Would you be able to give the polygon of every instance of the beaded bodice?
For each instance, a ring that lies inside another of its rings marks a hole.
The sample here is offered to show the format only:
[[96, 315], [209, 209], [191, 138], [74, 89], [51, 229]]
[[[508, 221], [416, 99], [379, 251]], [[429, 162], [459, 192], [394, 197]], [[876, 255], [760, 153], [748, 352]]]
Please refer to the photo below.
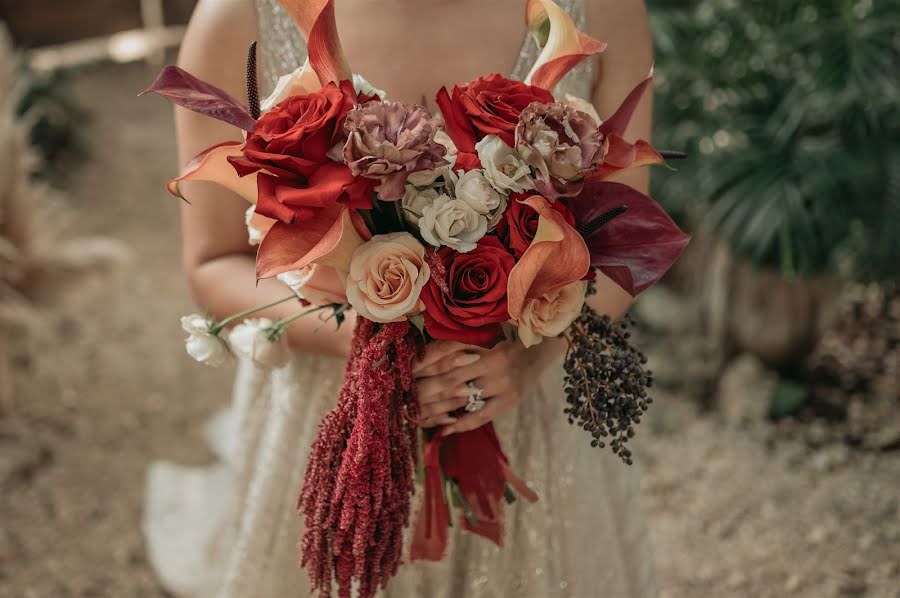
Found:
[[[260, 83], [264, 94], [272, 89], [279, 76], [289, 73], [301, 65], [306, 57], [305, 43], [293, 22], [276, 0], [256, 0], [259, 28], [259, 44], [262, 60], [262, 75]], [[568, 74], [560, 83], [555, 91], [559, 95], [568, 93], [584, 98], [590, 97], [592, 82], [592, 61], [586, 60]], [[537, 58], [539, 50], [533, 39], [528, 35], [522, 45], [514, 70], [510, 75], [516, 79], [524, 79]], [[586, 15], [584, 0], [557, 0], [558, 4], [570, 15], [579, 29], [586, 30]]]

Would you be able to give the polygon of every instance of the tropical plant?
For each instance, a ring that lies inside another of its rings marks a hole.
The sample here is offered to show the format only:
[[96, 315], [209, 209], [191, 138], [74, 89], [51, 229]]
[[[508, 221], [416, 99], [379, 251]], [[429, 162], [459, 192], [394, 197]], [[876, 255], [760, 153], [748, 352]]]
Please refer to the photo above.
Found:
[[760, 3], [731, 0], [657, 0], [651, 4], [657, 45], [657, 121], [668, 123], [656, 136], [656, 146], [686, 149], [695, 159], [683, 163], [680, 177], [657, 176], [658, 193], [670, 209], [684, 211], [699, 205], [704, 220], [730, 241], [736, 253], [760, 265], [779, 268], [786, 278], [810, 276], [839, 267], [856, 278], [875, 279], [897, 276], [900, 257], [900, 113], [900, 0], [772, 0]]

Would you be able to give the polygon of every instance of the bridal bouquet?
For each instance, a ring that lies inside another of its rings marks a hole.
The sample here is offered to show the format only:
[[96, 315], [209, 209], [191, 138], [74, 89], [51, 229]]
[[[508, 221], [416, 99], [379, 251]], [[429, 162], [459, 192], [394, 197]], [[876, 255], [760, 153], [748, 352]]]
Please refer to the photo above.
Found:
[[[425, 492], [411, 538], [411, 558], [441, 559], [453, 505], [463, 528], [501, 543], [502, 504], [518, 495], [532, 501], [537, 498], [511, 470], [492, 426], [444, 437], [441, 432], [420, 433], [416, 425], [419, 409], [410, 365], [426, 343], [439, 338], [488, 348], [507, 338], [530, 346], [561, 335], [568, 339], [565, 416], [590, 434], [593, 446], [609, 445], [626, 463], [632, 460], [626, 444], [649, 401], [650, 375], [642, 369], [643, 357], [627, 343], [627, 334], [585, 304], [597, 269], [635, 296], [658, 280], [689, 241], [651, 198], [607, 178], [625, 169], [664, 162], [663, 156], [644, 141], [627, 142], [622, 134], [650, 80], [643, 81], [605, 121], [583, 100], [550, 94], [561, 78], [578, 62], [603, 50], [604, 44], [580, 32], [553, 0], [528, 0], [526, 23], [542, 51], [524, 83], [493, 74], [437, 93], [438, 116], [421, 106], [392, 101], [348, 68], [336, 32], [332, 0], [280, 0], [307, 38], [309, 58], [302, 68], [282, 78], [272, 96], [259, 103], [256, 83], [255, 46], [248, 57], [248, 108], [224, 92], [170, 65], [149, 89], [185, 107], [230, 123], [246, 131], [244, 141], [220, 143], [197, 156], [168, 187], [177, 196], [182, 180], [215, 181], [250, 201], [247, 220], [250, 242], [258, 245], [257, 277], [278, 277], [293, 290], [305, 313], [318, 311], [340, 324], [351, 308], [357, 315], [352, 350], [336, 405], [323, 421], [309, 459], [298, 507], [305, 520], [301, 560], [316, 590], [328, 595], [335, 580], [341, 596], [372, 596], [398, 569], [417, 476]], [[256, 310], [217, 322], [198, 315], [184, 319], [190, 353], [203, 361], [221, 361], [235, 350], [261, 362], [278, 362], [278, 338], [290, 321], [246, 320], [225, 337], [225, 325]], [[467, 410], [478, 410], [485, 403], [473, 386]]]

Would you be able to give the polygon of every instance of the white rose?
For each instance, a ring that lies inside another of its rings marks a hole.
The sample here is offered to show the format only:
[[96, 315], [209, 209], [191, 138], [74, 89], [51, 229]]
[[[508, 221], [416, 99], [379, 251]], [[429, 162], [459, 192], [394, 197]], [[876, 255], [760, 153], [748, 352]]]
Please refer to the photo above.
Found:
[[515, 322], [518, 326], [519, 337], [525, 348], [541, 343], [544, 337], [555, 337], [565, 332], [572, 323], [579, 315], [584, 304], [587, 285], [586, 281], [577, 281], [544, 296], [526, 301], [521, 317]]
[[455, 181], [454, 193], [457, 199], [464, 201], [480, 214], [486, 215], [497, 209], [502, 204], [503, 196], [494, 189], [482, 170], [474, 169], [466, 172], [460, 171]]
[[487, 135], [474, 146], [484, 169], [484, 175], [493, 187], [502, 193], [520, 193], [533, 189], [529, 168], [514, 149], [509, 146], [499, 137], [495, 135]]
[[385, 323], [405, 320], [409, 314], [421, 312], [420, 292], [430, 277], [430, 268], [425, 259], [425, 247], [409, 233], [402, 232], [375, 236], [355, 250], [352, 258], [346, 287], [348, 301], [360, 315], [372, 321]]
[[315, 73], [312, 69], [307, 59], [302, 67], [287, 75], [280, 77], [275, 88], [268, 98], [263, 101], [260, 106], [262, 112], [266, 112], [279, 103], [288, 97], [307, 93], [319, 89], [321, 86]]
[[192, 314], [181, 318], [182, 329], [190, 335], [186, 340], [186, 349], [189, 355], [197, 361], [213, 367], [219, 367], [229, 362], [232, 355], [228, 345], [225, 340], [212, 333], [213, 321], [199, 314]]
[[420, 234], [425, 241], [434, 246], [448, 246], [462, 253], [470, 251], [475, 248], [477, 241], [481, 239], [487, 231], [487, 218], [477, 212], [466, 202], [458, 199], [454, 199], [442, 194], [436, 198], [432, 204], [424, 208], [422, 216], [419, 220]]
[[228, 338], [235, 352], [242, 357], [251, 360], [260, 367], [279, 367], [287, 361], [288, 355], [288, 349], [281, 335], [272, 335], [269, 330], [273, 322], [266, 318], [247, 319], [233, 328]]
[[381, 100], [385, 100], [387, 96], [385, 91], [375, 87], [370, 83], [361, 75], [357, 74], [353, 74], [352, 79], [354, 89], [358, 94], [360, 93], [371, 96], [374, 95], [378, 95]]
[[401, 200], [401, 208], [406, 219], [410, 223], [417, 226], [425, 208], [436, 200], [439, 194], [436, 190], [431, 188], [419, 189], [416, 186], [408, 184], [405, 192]]

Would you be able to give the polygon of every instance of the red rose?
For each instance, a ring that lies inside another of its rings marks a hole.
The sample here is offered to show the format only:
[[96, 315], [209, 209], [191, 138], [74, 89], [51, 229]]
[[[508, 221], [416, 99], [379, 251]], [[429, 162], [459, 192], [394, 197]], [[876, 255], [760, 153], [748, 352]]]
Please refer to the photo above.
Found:
[[521, 112], [532, 102], [549, 103], [555, 102], [553, 96], [546, 90], [494, 74], [476, 80], [464, 86], [454, 86], [451, 94], [444, 88], [438, 94], [437, 103], [444, 118], [447, 132], [454, 142], [463, 158], [474, 158], [473, 168], [478, 164], [475, 152], [475, 142], [488, 135], [498, 135], [508, 146], [515, 147], [515, 131]]
[[[527, 194], [511, 194], [508, 208], [496, 228], [497, 234], [505, 246], [509, 248], [517, 259], [521, 258], [525, 251], [529, 246], [534, 238], [538, 224], [539, 218], [538, 212], [526, 204], [522, 204], [519, 200], [525, 199], [531, 195]], [[562, 214], [568, 224], [574, 228], [575, 220], [568, 208], [560, 201], [556, 201], [550, 204], [553, 209]]]
[[426, 331], [435, 339], [451, 340], [463, 343], [491, 347], [501, 338], [500, 323], [509, 319], [507, 303], [507, 278], [516, 262], [496, 237], [483, 237], [472, 251], [463, 254], [446, 247], [439, 250], [437, 256], [444, 268], [442, 273], [433, 267], [431, 278], [422, 291], [421, 298], [426, 307], [424, 315]]
[[348, 80], [339, 85], [331, 83], [313, 93], [289, 97], [274, 107], [259, 119], [248, 136], [243, 149], [243, 156], [228, 158], [240, 177], [265, 169], [258, 177], [258, 194], [257, 213], [289, 223], [310, 218], [316, 210], [341, 200], [353, 207], [364, 208], [370, 207], [372, 181], [353, 177], [346, 165], [328, 158], [329, 150], [342, 143], [344, 118], [357, 102], [357, 96]]

